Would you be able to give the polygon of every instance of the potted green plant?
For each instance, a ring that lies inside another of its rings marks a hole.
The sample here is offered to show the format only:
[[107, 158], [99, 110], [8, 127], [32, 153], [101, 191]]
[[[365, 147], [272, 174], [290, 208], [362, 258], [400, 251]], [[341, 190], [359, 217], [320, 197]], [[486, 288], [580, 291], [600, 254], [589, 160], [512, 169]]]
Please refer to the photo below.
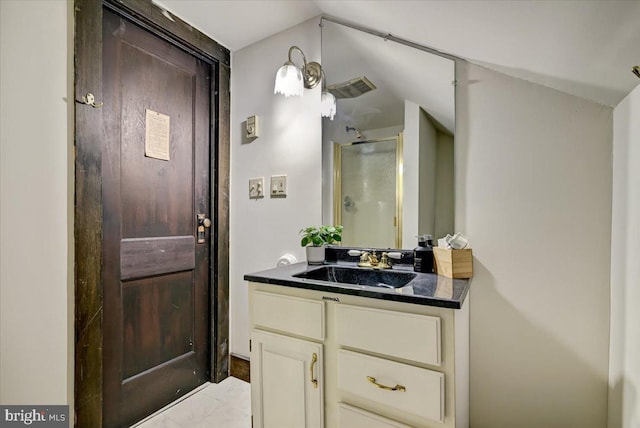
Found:
[[331, 244], [341, 242], [343, 226], [335, 226], [324, 225], [320, 226], [311, 226], [300, 230], [300, 235], [302, 235], [301, 246], [306, 247], [307, 259], [308, 264], [322, 264], [325, 259], [325, 246]]

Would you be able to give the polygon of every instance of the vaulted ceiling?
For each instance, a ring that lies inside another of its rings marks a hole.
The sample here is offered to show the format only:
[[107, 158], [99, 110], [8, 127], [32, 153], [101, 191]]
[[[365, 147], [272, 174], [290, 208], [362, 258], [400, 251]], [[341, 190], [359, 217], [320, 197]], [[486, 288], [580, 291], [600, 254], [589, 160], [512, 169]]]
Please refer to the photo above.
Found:
[[159, 4], [230, 49], [235, 51], [311, 18], [323, 14], [368, 27], [425, 45], [501, 72], [547, 86], [613, 107], [640, 82], [631, 72], [632, 65], [640, 65], [640, 1], [585, 1], [573, 0], [527, 1], [500, 1], [478, 0], [465, 1], [305, 0], [154, 0]]

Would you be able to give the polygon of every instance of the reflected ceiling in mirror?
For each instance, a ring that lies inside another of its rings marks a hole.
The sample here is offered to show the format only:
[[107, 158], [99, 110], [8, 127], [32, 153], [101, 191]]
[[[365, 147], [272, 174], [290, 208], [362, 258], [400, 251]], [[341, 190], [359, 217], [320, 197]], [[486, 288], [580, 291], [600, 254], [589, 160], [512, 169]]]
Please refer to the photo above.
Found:
[[339, 119], [345, 121], [357, 129], [380, 128], [402, 123], [403, 100], [409, 100], [420, 106], [432, 116], [445, 129], [453, 135], [455, 126], [454, 73], [454, 64], [452, 60], [341, 25], [323, 19], [322, 36], [322, 63], [327, 79], [327, 86], [344, 82], [365, 76], [377, 88], [358, 97], [338, 99], [340, 109], [337, 113]]
[[[339, 212], [342, 201], [336, 195], [347, 197], [350, 204], [354, 202], [355, 195], [346, 195], [334, 186], [336, 176], [344, 173], [334, 161], [340, 145], [398, 137], [405, 142], [396, 179], [400, 186], [397, 197], [397, 215], [388, 226], [401, 235], [401, 248], [413, 248], [418, 234], [440, 235], [453, 232], [453, 137], [455, 130], [455, 62], [451, 59], [371, 34], [374, 30], [363, 31], [324, 18], [322, 22], [322, 64], [326, 77], [326, 87], [337, 96], [337, 110], [334, 120], [323, 119], [323, 217], [325, 224], [334, 222], [334, 208]], [[380, 231], [381, 226], [366, 227], [367, 218], [377, 217], [376, 209], [357, 211], [360, 218], [340, 219], [343, 225], [349, 222], [360, 225], [359, 229], [367, 231], [357, 240], [357, 246], [368, 247]], [[371, 196], [362, 196], [361, 206], [383, 206], [373, 192]], [[349, 171], [350, 176], [358, 176], [353, 171]]]

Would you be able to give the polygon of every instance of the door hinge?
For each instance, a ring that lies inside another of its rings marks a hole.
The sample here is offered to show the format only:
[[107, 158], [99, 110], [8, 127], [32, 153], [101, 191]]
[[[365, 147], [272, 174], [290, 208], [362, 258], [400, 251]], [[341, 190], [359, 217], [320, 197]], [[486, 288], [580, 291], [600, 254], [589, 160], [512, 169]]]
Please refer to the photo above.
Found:
[[252, 349], [252, 343], [250, 339], [249, 341], [249, 350], [251, 353]]
[[254, 424], [253, 426], [254, 423], [253, 422], [253, 414], [251, 417], [251, 428], [253, 428]]

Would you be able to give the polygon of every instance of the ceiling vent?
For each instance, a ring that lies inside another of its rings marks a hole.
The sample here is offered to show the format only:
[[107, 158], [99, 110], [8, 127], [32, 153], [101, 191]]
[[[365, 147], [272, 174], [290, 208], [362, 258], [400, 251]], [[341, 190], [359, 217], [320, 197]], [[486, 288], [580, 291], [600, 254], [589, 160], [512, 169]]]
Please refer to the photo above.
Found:
[[327, 85], [326, 89], [338, 99], [349, 98], [355, 98], [377, 88], [376, 86], [364, 76], [361, 76], [339, 84]]

